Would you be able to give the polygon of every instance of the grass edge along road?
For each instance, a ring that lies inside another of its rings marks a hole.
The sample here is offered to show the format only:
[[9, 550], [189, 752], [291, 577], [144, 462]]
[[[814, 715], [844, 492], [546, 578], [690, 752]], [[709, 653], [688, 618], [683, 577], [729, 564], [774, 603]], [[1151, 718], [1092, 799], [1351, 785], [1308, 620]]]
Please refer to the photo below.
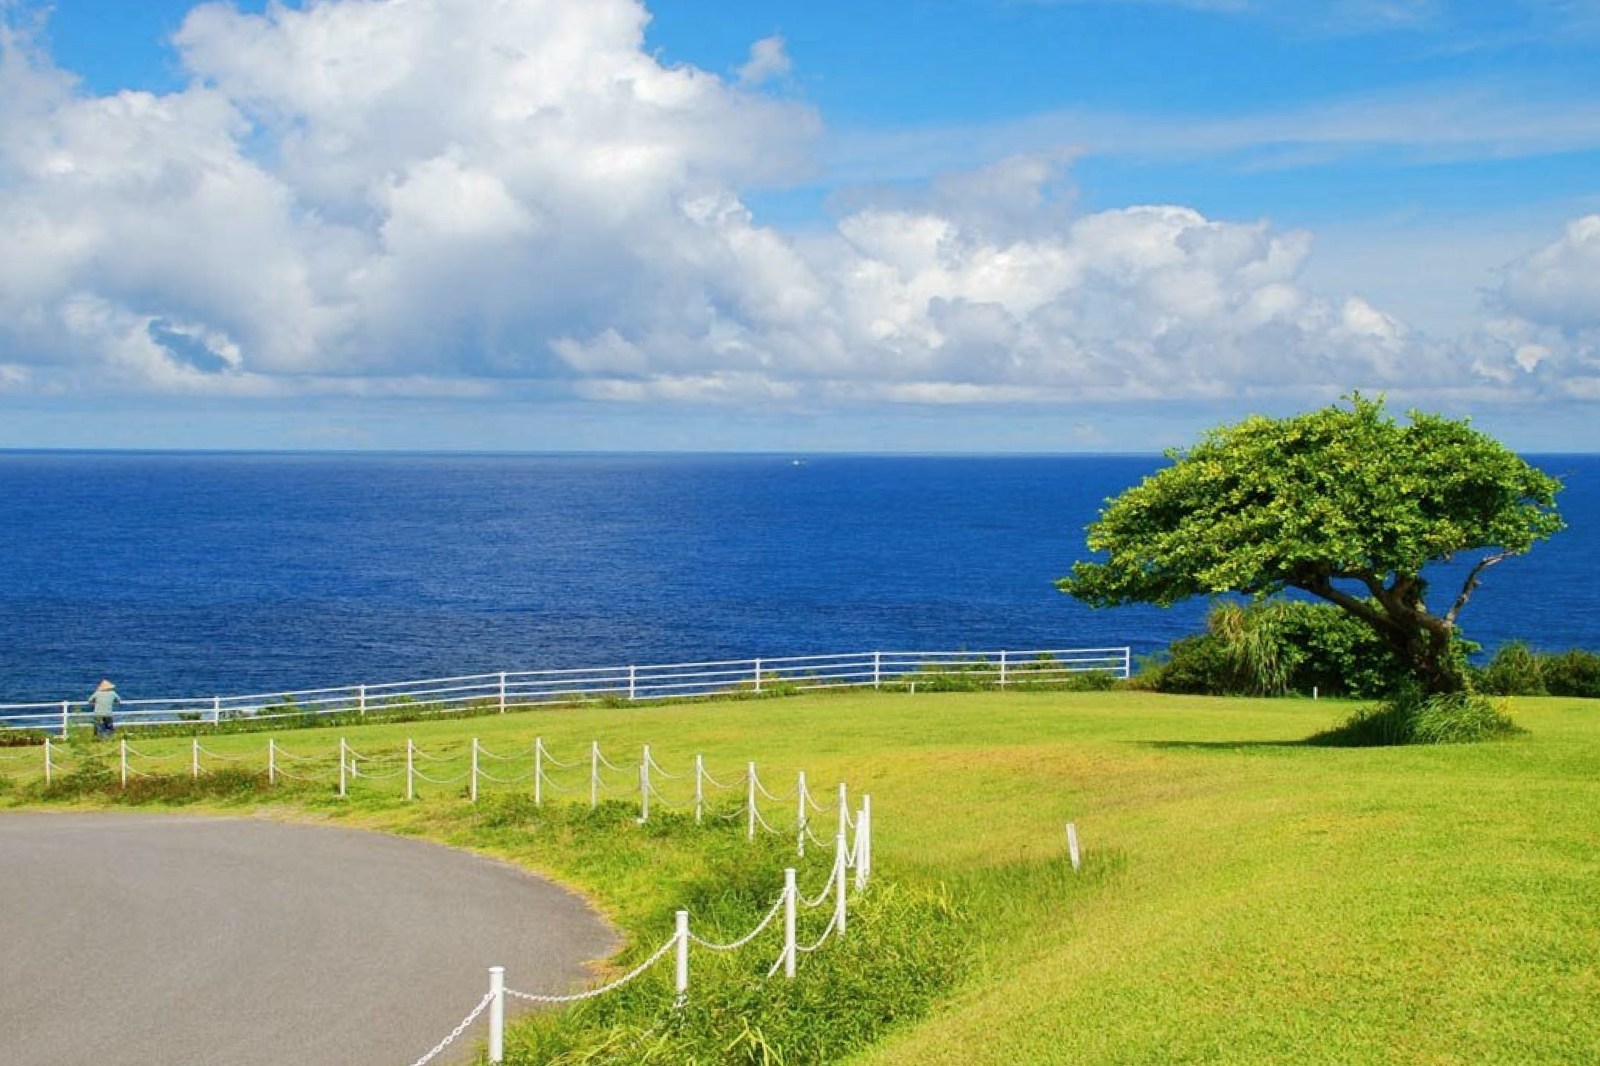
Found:
[[[1487, 745], [1347, 750], [1308, 747], [1295, 742], [1340, 720], [1351, 705], [1106, 693], [852, 694], [731, 703], [555, 712], [367, 727], [347, 733], [359, 748], [459, 743], [474, 735], [499, 752], [540, 737], [563, 760], [595, 739], [619, 753], [647, 744], [664, 767], [680, 769], [702, 752], [714, 774], [758, 760], [764, 781], [805, 769], [816, 789], [841, 779], [874, 796], [876, 871], [895, 884], [943, 888], [966, 916], [964, 977], [927, 1018], [898, 1025], [887, 1039], [849, 1059], [860, 1066], [929, 1064], [1420, 1063], [1593, 1063], [1600, 1054], [1600, 790], [1600, 706], [1580, 700], [1519, 700], [1514, 706], [1528, 736]], [[358, 789], [352, 803], [295, 800], [293, 811], [499, 850], [460, 802], [415, 804]], [[507, 855], [589, 892], [633, 934], [678, 902], [644, 870], [593, 868], [520, 844]], [[1064, 871], [1062, 826], [1077, 821], [1089, 861], [1088, 876], [1075, 881]], [[260, 734], [207, 739], [224, 754], [261, 750]], [[322, 730], [281, 735], [298, 750], [338, 742]], [[140, 747], [181, 752], [187, 741], [150, 739]]]

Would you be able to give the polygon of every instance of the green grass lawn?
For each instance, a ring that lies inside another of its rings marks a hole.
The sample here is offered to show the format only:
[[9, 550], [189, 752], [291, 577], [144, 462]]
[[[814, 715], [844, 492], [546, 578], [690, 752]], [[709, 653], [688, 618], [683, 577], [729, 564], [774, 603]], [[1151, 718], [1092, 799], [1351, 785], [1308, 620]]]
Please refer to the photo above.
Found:
[[[977, 934], [966, 977], [930, 1018], [905, 1026], [851, 1061], [866, 1066], [1243, 1063], [1410, 1064], [1594, 1064], [1600, 1047], [1600, 705], [1579, 700], [1518, 700], [1515, 715], [1531, 732], [1512, 741], [1473, 746], [1389, 749], [1317, 749], [1296, 742], [1341, 720], [1352, 707], [1331, 702], [1222, 700], [1141, 693], [853, 694], [615, 709], [580, 709], [354, 728], [342, 734], [365, 755], [400, 751], [406, 737], [439, 752], [475, 736], [495, 752], [528, 751], [536, 735], [562, 760], [583, 756], [592, 738], [619, 764], [648, 742], [664, 767], [680, 772], [701, 752], [713, 774], [732, 778], [753, 758], [775, 791], [803, 768], [819, 794], [841, 779], [873, 795], [878, 872], [904, 884], [946, 883]], [[290, 815], [341, 818], [499, 851], [578, 885], [627, 926], [671, 905], [646, 874], [495, 839], [475, 828], [456, 787], [426, 787], [422, 804], [405, 805], [396, 781], [362, 781], [343, 807], [323, 790], [290, 790], [272, 803]], [[340, 734], [310, 729], [276, 735], [294, 754], [331, 753]], [[1077, 879], [1063, 873], [1063, 825], [1076, 821], [1089, 863]], [[209, 751], [262, 755], [265, 734], [206, 737]], [[0, 762], [12, 781], [0, 802], [18, 802], [29, 770]], [[187, 740], [135, 740], [141, 751], [184, 753]], [[573, 770], [556, 779], [586, 790]], [[682, 780], [660, 786], [682, 797]]]

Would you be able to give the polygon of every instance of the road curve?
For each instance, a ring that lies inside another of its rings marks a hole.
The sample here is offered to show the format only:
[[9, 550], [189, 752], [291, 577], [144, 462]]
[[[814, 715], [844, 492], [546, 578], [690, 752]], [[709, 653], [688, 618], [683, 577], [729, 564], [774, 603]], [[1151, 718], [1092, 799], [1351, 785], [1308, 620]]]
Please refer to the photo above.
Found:
[[[508, 985], [528, 991], [568, 990], [589, 961], [613, 950], [614, 935], [581, 899], [509, 865], [429, 843], [349, 829], [242, 819], [106, 814], [16, 813], [0, 819], [0, 1062], [30, 1066], [408, 1066], [454, 1027], [485, 993], [489, 965], [506, 965]], [[482, 1023], [465, 1037], [465, 1051], [435, 1062], [461, 1062], [484, 1034]]]

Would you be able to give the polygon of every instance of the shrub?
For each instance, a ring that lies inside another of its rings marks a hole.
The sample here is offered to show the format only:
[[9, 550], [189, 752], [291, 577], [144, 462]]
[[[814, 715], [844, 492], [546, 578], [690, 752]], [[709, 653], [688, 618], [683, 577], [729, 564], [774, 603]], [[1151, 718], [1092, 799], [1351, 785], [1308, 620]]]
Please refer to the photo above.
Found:
[[1364, 698], [1387, 697], [1406, 675], [1383, 640], [1367, 625], [1332, 605], [1270, 598], [1243, 605], [1228, 600], [1217, 603], [1207, 618], [1207, 632], [1173, 642], [1164, 658], [1142, 666], [1139, 686], [1165, 692], [1198, 694], [1275, 696], [1295, 692]]
[[1547, 690], [1543, 675], [1545, 658], [1535, 654], [1524, 642], [1514, 641], [1501, 646], [1486, 666], [1475, 672], [1473, 682], [1476, 690], [1486, 694], [1503, 696], [1520, 695], [1546, 695]]
[[1546, 657], [1541, 661], [1541, 675], [1544, 686], [1549, 695], [1556, 696], [1591, 698], [1600, 698], [1600, 655], [1583, 650], [1571, 650]]
[[1524, 732], [1511, 719], [1496, 700], [1482, 694], [1456, 693], [1423, 697], [1413, 691], [1408, 691], [1377, 704], [1363, 707], [1337, 728], [1311, 737], [1308, 742], [1318, 746], [1353, 747], [1470, 743], [1506, 738]]

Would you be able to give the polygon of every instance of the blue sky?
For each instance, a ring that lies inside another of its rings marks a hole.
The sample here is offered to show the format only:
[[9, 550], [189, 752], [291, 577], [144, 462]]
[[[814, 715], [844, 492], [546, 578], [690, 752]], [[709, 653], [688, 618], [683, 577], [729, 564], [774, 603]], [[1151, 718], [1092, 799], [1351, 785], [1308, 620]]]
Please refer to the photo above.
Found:
[[1297, 411], [1357, 388], [1464, 416], [1526, 450], [1593, 450], [1600, 385], [1600, 0], [1037, 0], [969, 0], [884, 4], [597, 0], [340, 0], [290, 5], [0, 1], [0, 447], [261, 447], [1006, 451], [1154, 450], [1243, 413]]

